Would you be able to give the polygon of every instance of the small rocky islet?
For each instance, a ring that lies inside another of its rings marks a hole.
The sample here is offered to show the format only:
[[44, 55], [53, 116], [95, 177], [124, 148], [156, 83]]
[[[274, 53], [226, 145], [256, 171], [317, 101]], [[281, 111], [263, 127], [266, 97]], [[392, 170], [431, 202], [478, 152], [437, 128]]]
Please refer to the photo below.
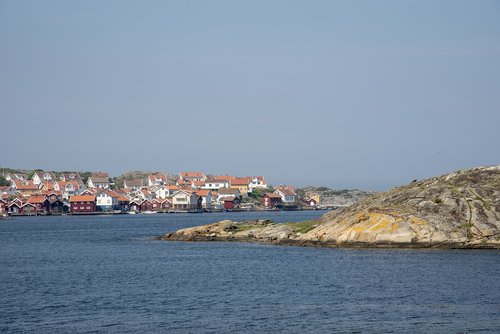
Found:
[[161, 236], [160, 240], [191, 241], [229, 241], [269, 243], [281, 245], [313, 246], [324, 247], [360, 247], [447, 248], [485, 248], [500, 249], [500, 165], [463, 170], [421, 181], [414, 181], [407, 185], [374, 195], [346, 208], [330, 211], [317, 220], [294, 223], [276, 224], [269, 220], [234, 222], [226, 220], [212, 224], [183, 229]]

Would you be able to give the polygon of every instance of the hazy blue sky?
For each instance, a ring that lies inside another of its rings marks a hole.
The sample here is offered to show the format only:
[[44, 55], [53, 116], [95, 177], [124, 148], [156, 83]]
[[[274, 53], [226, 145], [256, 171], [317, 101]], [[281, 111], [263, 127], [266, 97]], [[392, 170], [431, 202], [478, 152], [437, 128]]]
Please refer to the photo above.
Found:
[[383, 190], [406, 182], [463, 168], [500, 163], [500, 1], [249, 1], [0, 1], [0, 133], [2, 145], [0, 164], [5, 167], [77, 170], [104, 170], [116, 175], [128, 170], [202, 170], [208, 173], [263, 174], [271, 184], [285, 183]]

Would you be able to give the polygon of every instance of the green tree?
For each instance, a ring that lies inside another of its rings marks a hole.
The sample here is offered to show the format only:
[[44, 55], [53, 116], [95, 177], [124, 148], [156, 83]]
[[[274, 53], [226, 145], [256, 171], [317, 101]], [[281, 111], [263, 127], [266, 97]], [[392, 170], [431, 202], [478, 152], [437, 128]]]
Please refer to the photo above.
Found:
[[11, 184], [10, 181], [6, 180], [4, 176], [0, 176], [0, 186], [9, 186]]

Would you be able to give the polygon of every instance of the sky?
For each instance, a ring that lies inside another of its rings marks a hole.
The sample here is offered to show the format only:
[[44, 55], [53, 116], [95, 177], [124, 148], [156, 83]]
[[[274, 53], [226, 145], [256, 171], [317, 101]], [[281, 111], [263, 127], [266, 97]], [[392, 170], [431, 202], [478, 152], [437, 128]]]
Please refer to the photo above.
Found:
[[500, 163], [500, 1], [421, 0], [377, 1], [236, 1], [150, 1], [0, 0], [0, 109], [1, 167], [55, 170], [106, 171], [115, 176], [130, 170], [175, 172], [184, 171], [240, 175], [264, 175], [270, 184], [319, 185], [337, 189], [354, 188], [383, 191], [398, 185], [460, 169]]

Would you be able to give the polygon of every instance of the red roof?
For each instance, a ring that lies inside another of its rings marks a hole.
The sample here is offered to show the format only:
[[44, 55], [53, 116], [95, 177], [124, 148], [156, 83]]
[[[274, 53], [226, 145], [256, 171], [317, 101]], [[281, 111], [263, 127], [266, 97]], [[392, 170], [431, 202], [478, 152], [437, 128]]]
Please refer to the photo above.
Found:
[[230, 181], [236, 178], [234, 176], [224, 175], [218, 175], [220, 176], [215, 176], [214, 179], [216, 181]]
[[199, 190], [195, 192], [197, 193], [196, 194], [199, 196], [206, 197], [210, 191], [211, 190]]
[[231, 181], [231, 185], [247, 185], [251, 182], [251, 178], [246, 177], [244, 178], [235, 178]]
[[70, 197], [70, 202], [84, 202], [95, 201], [95, 196], [91, 195], [76, 195]]
[[262, 196], [264, 197], [266, 196], [270, 198], [277, 198], [281, 199], [281, 196], [279, 194], [273, 193], [266, 193]]
[[286, 196], [294, 196], [296, 195], [292, 190], [287, 187], [282, 187], [284, 188], [279, 188], [275, 190], [278, 191], [278, 190]]
[[27, 202], [30, 203], [38, 204], [42, 203], [46, 200], [46, 196], [32, 196], [28, 198]]
[[205, 181], [192, 181], [192, 186], [195, 186], [200, 187], [205, 185]]
[[39, 190], [38, 186], [35, 185], [32, 180], [25, 181], [15, 180], [14, 181], [16, 189], [21, 190]]

